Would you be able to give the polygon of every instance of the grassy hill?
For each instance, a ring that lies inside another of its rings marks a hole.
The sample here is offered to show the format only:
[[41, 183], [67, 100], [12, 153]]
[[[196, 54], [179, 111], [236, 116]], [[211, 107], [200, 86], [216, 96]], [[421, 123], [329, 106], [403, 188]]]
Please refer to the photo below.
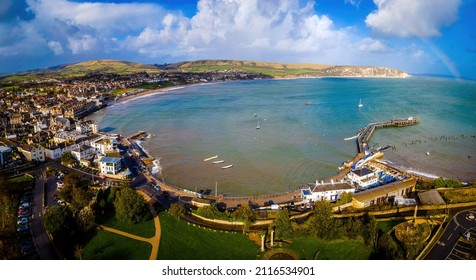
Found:
[[302, 76], [306, 75], [313, 76], [320, 76], [323, 70], [334, 65], [298, 63], [285, 63], [263, 62], [249, 61], [227, 60], [197, 60], [199, 61], [182, 62], [169, 65], [165, 68], [172, 70], [179, 70], [191, 72], [196, 72], [213, 71], [237, 69], [253, 73], [259, 73], [275, 77], [296, 76]]
[[92, 74], [108, 73], [122, 75], [131, 74], [140, 72], [155, 73], [159, 73], [161, 70], [156, 66], [124, 61], [112, 60], [94, 60], [90, 61], [61, 65], [43, 70], [28, 71], [7, 76], [0, 80], [5, 81], [21, 81], [37, 79], [58, 79], [77, 78]]
[[94, 60], [72, 64], [62, 65], [43, 70], [30, 71], [7, 76], [0, 81], [22, 81], [44, 79], [57, 79], [78, 78], [92, 74], [108, 73], [122, 75], [131, 74], [140, 72], [157, 73], [165, 71], [199, 72], [233, 70], [240, 70], [251, 73], [259, 73], [277, 78], [286, 77], [317, 77], [340, 76], [367, 77], [406, 77], [406, 73], [399, 70], [384, 67], [364, 66], [340, 66], [321, 64], [295, 63], [281, 63], [249, 61], [229, 60], [206, 60], [190, 61], [163, 65], [161, 66], [114, 60]]

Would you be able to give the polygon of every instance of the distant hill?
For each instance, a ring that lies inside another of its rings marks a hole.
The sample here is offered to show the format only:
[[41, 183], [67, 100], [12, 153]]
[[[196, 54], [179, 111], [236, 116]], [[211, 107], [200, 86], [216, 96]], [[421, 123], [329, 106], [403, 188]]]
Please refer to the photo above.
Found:
[[90, 61], [61, 65], [42, 70], [27, 71], [6, 76], [2, 80], [6, 81], [13, 80], [13, 81], [18, 80], [49, 79], [54, 79], [77, 78], [92, 74], [97, 74], [106, 73], [122, 75], [144, 72], [151, 73], [157, 73], [161, 71], [158, 67], [152, 65], [148, 65], [132, 62], [113, 60], [94, 60]]
[[78, 63], [62, 65], [42, 70], [29, 71], [6, 76], [0, 80], [7, 81], [17, 81], [39, 79], [54, 79], [77, 78], [87, 75], [105, 73], [109, 73], [121, 75], [143, 72], [152, 73], [157, 73], [165, 71], [202, 72], [211, 71], [240, 70], [252, 73], [259, 73], [277, 78], [346, 76], [347, 77], [383, 77], [404, 78], [410, 76], [402, 71], [390, 68], [370, 66], [341, 66], [321, 64], [293, 63], [281, 63], [249, 61], [227, 60], [206, 60], [190, 61], [171, 64], [159, 65], [149, 65], [131, 62], [114, 60], [94, 60]]

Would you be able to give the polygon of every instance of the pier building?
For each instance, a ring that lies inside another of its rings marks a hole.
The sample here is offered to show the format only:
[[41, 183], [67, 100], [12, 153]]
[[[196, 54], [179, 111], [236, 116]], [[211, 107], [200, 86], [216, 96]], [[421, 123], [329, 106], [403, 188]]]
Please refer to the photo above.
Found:
[[416, 184], [416, 179], [412, 178], [409, 178], [404, 180], [395, 182], [385, 185], [371, 189], [366, 190], [362, 192], [356, 193], [353, 197], [352, 206], [356, 208], [363, 208], [378, 204], [387, 202], [397, 196], [403, 196], [413, 192]]

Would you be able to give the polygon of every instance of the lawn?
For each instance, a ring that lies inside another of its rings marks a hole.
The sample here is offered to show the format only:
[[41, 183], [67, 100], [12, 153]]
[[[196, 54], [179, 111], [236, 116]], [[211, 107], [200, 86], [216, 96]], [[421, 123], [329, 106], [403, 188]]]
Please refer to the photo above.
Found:
[[135, 240], [109, 232], [99, 230], [94, 236], [85, 246], [83, 249], [83, 259], [92, 260], [148, 260], [151, 252], [151, 245], [148, 243]]
[[450, 189], [440, 189], [438, 190], [441, 195], [446, 202], [449, 203], [460, 203], [476, 201], [476, 188], [472, 187], [468, 188]]
[[135, 235], [143, 237], [148, 238], [155, 236], [155, 227], [153, 219], [151, 218], [145, 221], [140, 222], [136, 224], [123, 222], [118, 219], [115, 216], [111, 216], [105, 220], [100, 222], [103, 225]]
[[354, 240], [346, 240], [326, 241], [313, 237], [307, 237], [305, 238], [295, 239], [291, 244], [282, 246], [285, 248], [292, 250], [300, 255], [301, 259], [309, 260], [313, 260], [315, 255], [319, 251], [317, 259], [322, 260], [365, 260], [369, 259], [372, 249], [364, 244], [363, 242]]
[[255, 260], [260, 247], [251, 241], [245, 236], [239, 233], [234, 233], [222, 232], [201, 228], [192, 225], [173, 216], [166, 212], [162, 212], [159, 216], [162, 232], [159, 250], [158, 259], [167, 260]]

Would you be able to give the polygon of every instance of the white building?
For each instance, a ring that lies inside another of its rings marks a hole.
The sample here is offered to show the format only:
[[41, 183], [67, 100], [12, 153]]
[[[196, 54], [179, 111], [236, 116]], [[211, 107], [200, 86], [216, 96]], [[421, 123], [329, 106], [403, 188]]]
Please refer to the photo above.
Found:
[[304, 201], [309, 202], [321, 201], [325, 200], [330, 201], [337, 201], [341, 196], [343, 192], [348, 192], [355, 193], [355, 188], [349, 184], [342, 181], [338, 182], [330, 181], [332, 182], [320, 182], [316, 181], [316, 185], [314, 187], [300, 190]]
[[96, 153], [95, 149], [93, 147], [85, 145], [83, 145], [73, 150], [72, 149], [71, 153], [73, 157], [74, 158], [78, 161], [84, 160], [88, 160], [92, 158]]
[[367, 187], [378, 182], [378, 171], [375, 171], [364, 167], [364, 168], [353, 170], [350, 171], [347, 176], [353, 183], [363, 188]]
[[79, 148], [80, 146], [79, 144], [75, 144], [67, 146], [63, 143], [56, 146], [45, 148], [45, 153], [46, 157], [54, 160], [56, 159], [60, 159], [63, 153], [67, 151], [72, 151]]
[[106, 153], [113, 152], [117, 147], [117, 140], [114, 139], [104, 138], [100, 140], [95, 142], [91, 142], [91, 145], [95, 150], [101, 154], [105, 155]]
[[21, 145], [18, 147], [18, 151], [22, 153], [28, 161], [32, 161], [43, 162], [45, 161], [45, 150], [43, 146], [39, 145]]
[[121, 170], [121, 159], [119, 158], [107, 157], [103, 157], [99, 160], [101, 173], [105, 175], [117, 175]]

